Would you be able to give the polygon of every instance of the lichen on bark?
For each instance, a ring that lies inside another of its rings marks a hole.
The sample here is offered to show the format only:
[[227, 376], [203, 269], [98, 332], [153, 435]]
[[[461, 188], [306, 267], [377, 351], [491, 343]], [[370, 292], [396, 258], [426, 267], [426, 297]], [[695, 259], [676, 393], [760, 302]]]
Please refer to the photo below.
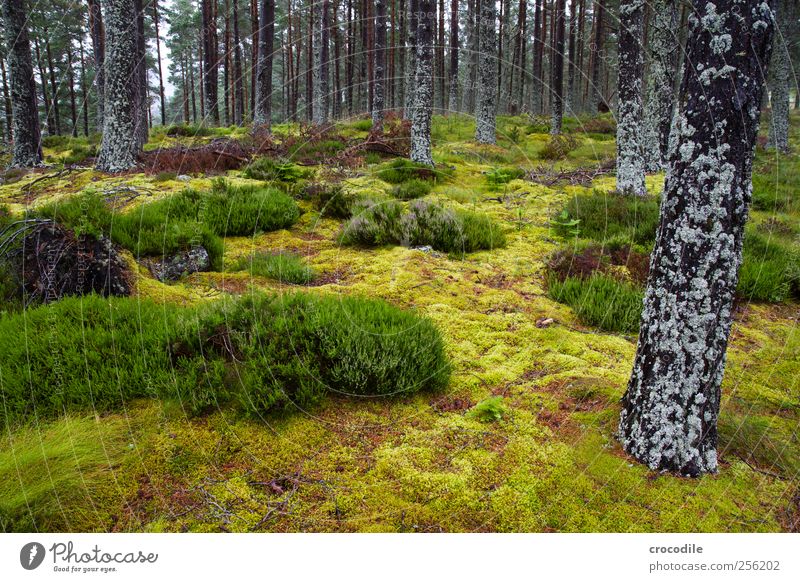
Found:
[[496, 8], [493, 2], [484, 1], [481, 4], [480, 19], [478, 78], [476, 113], [476, 142], [486, 144], [496, 144], [497, 78], [497, 63], [495, 55], [497, 47], [496, 22]]
[[618, 435], [626, 451], [651, 468], [693, 476], [716, 471], [718, 462], [716, 448], [721, 383], [732, 319], [732, 307], [742, 255], [742, 241], [752, 190], [752, 163], [764, 85], [762, 66], [769, 61], [773, 26], [772, 14], [767, 3], [756, 0], [703, 0], [689, 18], [687, 52], [667, 176], [661, 204], [661, 218], [651, 262], [634, 368], [623, 400]]
[[433, 24], [435, 16], [435, 7], [434, 0], [419, 0], [417, 18], [418, 22], [417, 33], [416, 62], [416, 72], [412, 116], [410, 157], [413, 161], [433, 166], [431, 147], [431, 123], [433, 99]]
[[643, 54], [642, 43], [644, 4], [643, 0], [622, 0], [619, 11], [618, 91], [617, 151], [617, 190], [622, 193], [640, 195], [646, 195], [644, 158], [641, 139]]

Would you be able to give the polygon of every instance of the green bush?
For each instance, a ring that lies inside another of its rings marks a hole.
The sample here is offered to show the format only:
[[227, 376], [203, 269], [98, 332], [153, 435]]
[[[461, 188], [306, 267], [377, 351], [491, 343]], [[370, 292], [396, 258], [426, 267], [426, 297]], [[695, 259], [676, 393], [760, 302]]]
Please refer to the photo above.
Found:
[[341, 184], [321, 183], [311, 183], [306, 186], [305, 192], [305, 196], [311, 198], [322, 216], [344, 219], [351, 217], [353, 208], [357, 201], [362, 197], [347, 191]]
[[62, 135], [50, 135], [42, 138], [42, 146], [47, 148], [56, 149], [64, 148], [69, 143], [70, 139], [68, 136]]
[[[777, 171], [767, 166], [760, 172], [758, 166], [752, 175], [753, 190], [752, 195], [752, 207], [756, 210], [760, 210], [768, 212], [796, 212], [800, 209], [800, 168], [797, 164], [781, 163]], [[774, 156], [774, 154], [761, 154], [757, 157], [768, 156]]]
[[376, 172], [376, 176], [383, 181], [393, 184], [400, 184], [412, 180], [425, 180], [434, 181], [445, 178], [452, 172], [444, 168], [433, 168], [424, 164], [418, 163], [405, 158], [396, 158], [380, 167]]
[[522, 168], [516, 167], [500, 167], [489, 170], [486, 174], [487, 183], [491, 186], [498, 186], [506, 184], [513, 180], [521, 178], [525, 176], [525, 172]]
[[264, 253], [256, 253], [251, 256], [242, 258], [237, 264], [236, 270], [247, 270], [253, 275], [277, 280], [281, 282], [301, 285], [311, 283], [315, 277], [314, 271], [305, 263], [301, 257], [291, 253], [280, 253], [276, 254]]
[[302, 167], [290, 161], [268, 157], [261, 157], [252, 162], [244, 171], [244, 176], [253, 179], [271, 182], [295, 183], [301, 180], [310, 177], [313, 171]]
[[643, 291], [635, 286], [603, 275], [596, 274], [586, 278], [569, 277], [562, 281], [552, 275], [547, 278], [547, 295], [556, 301], [569, 305], [583, 323], [609, 332], [633, 333], [638, 330], [643, 306]]
[[365, 119], [360, 119], [355, 121], [351, 123], [351, 127], [356, 130], [361, 131], [371, 131], [373, 123], [371, 118], [367, 118]]
[[499, 247], [505, 245], [505, 236], [501, 228], [487, 216], [467, 211], [451, 209], [422, 200], [413, 201], [405, 212], [401, 203], [390, 201], [378, 203], [366, 199], [355, 206], [352, 219], [345, 224], [339, 238], [340, 242], [347, 245], [357, 244], [368, 246], [376, 246], [388, 244], [400, 244], [408, 246], [419, 246], [428, 245], [437, 250], [458, 254]]
[[396, 198], [404, 200], [414, 199], [423, 197], [430, 193], [432, 187], [430, 182], [416, 179], [412, 179], [394, 186], [392, 190], [392, 195]]
[[491, 422], [495, 422], [501, 420], [506, 413], [506, 409], [503, 404], [503, 400], [502, 396], [495, 396], [484, 399], [480, 402], [467, 413], [471, 417], [486, 423]]
[[0, 423], [46, 418], [72, 411], [122, 410], [131, 399], [149, 396], [180, 401], [185, 410], [195, 413], [236, 400], [254, 414], [314, 405], [330, 390], [340, 394], [393, 396], [446, 386], [450, 372], [442, 338], [430, 320], [380, 301], [349, 297], [326, 297], [309, 294], [257, 295], [206, 305], [200, 311], [130, 298], [105, 299], [95, 296], [71, 298], [0, 319], [0, 359], [3, 363], [2, 395], [5, 413]]
[[539, 153], [539, 158], [546, 160], [556, 160], [565, 158], [568, 154], [579, 146], [578, 140], [574, 136], [566, 134], [560, 134], [558, 135], [551, 135], [544, 147]]
[[565, 237], [575, 237], [576, 231], [579, 236], [601, 242], [613, 239], [624, 239], [640, 245], [650, 246], [654, 243], [659, 221], [659, 203], [657, 198], [595, 191], [591, 194], [572, 197], [556, 220], [550, 222], [556, 233]]
[[215, 131], [212, 128], [202, 125], [184, 124], [186, 125], [171, 125], [166, 130], [166, 135], [172, 137], [198, 137], [214, 135]]
[[272, 231], [290, 227], [298, 220], [300, 213], [297, 204], [291, 197], [276, 189], [250, 186], [234, 186], [224, 181], [216, 181], [211, 193], [207, 195], [207, 202], [199, 207], [195, 216], [220, 236], [240, 236], [251, 235], [263, 231]]
[[178, 177], [176, 172], [159, 172], [153, 179], [154, 182], [158, 183], [170, 181], [174, 180]]

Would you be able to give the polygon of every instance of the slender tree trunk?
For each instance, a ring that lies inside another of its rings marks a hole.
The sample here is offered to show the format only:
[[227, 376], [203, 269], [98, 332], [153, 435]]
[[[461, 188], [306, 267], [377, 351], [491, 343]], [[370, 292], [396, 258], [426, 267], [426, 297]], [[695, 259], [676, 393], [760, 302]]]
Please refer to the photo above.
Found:
[[451, 0], [450, 29], [450, 60], [449, 83], [449, 99], [448, 108], [450, 112], [458, 112], [458, 86], [459, 52], [459, 29], [458, 20], [459, 0]]
[[544, 0], [535, 0], [534, 26], [535, 36], [534, 42], [533, 75], [531, 109], [534, 114], [541, 114], [543, 111], [543, 96], [544, 90], [543, 67], [543, 61], [545, 46], [545, 29]]
[[314, 68], [313, 72], [314, 124], [327, 124], [329, 111], [329, 65], [328, 61], [329, 31], [329, 7], [328, 0], [320, 0], [312, 4], [312, 9], [314, 13]]
[[50, 43], [49, 40], [50, 36], [47, 26], [43, 30], [45, 38], [45, 51], [47, 62], [51, 93], [51, 104], [53, 111], [55, 126], [55, 132], [58, 136], [61, 134], [60, 111], [59, 104], [58, 87], [56, 82], [55, 69]]
[[234, 80], [235, 94], [234, 123], [237, 125], [242, 125], [244, 120], [244, 87], [242, 65], [242, 54], [241, 41], [239, 27], [239, 9], [238, 0], [233, 0], [233, 24], [234, 46]]
[[333, 65], [334, 63], [333, 82], [334, 87], [333, 94], [333, 118], [338, 120], [341, 116], [342, 97], [341, 76], [341, 33], [339, 25], [339, 2], [336, 0], [332, 8], [332, 23], [334, 54]]
[[231, 108], [233, 101], [233, 81], [231, 57], [232, 51], [231, 43], [230, 18], [230, 0], [225, 0], [224, 8], [223, 54], [222, 60], [224, 69], [223, 82], [223, 97], [224, 105], [223, 109], [224, 113], [223, 119], [226, 126], [230, 126], [232, 122]]
[[751, 195], [752, 160], [758, 129], [763, 88], [762, 67], [768, 62], [774, 25], [769, 5], [758, 0], [699, 0], [694, 7], [701, 18], [690, 16], [686, 66], [681, 87], [677, 123], [677, 146], [671, 153], [661, 208], [661, 219], [651, 263], [635, 362], [623, 403], [618, 434], [625, 450], [648, 467], [692, 476], [717, 471], [717, 424], [723, 375], [744, 232]]
[[478, 79], [476, 117], [476, 131], [475, 138], [478, 143], [489, 144], [496, 144], [497, 83], [497, 65], [494, 61], [497, 53], [496, 10], [494, 2], [483, 0], [479, 18], [480, 26]]
[[33, 67], [31, 57], [30, 43], [26, 23], [28, 14], [24, 0], [2, 0], [2, 14], [5, 31], [5, 40], [10, 74], [11, 96], [11, 105], [13, 120], [13, 132], [14, 140], [10, 167], [32, 167], [42, 164], [41, 139]]
[[433, 166], [431, 146], [431, 121], [433, 102], [433, 29], [435, 18], [435, 7], [434, 0], [418, 0], [418, 12], [417, 17], [418, 25], [416, 39], [416, 73], [411, 133], [411, 150], [410, 157], [412, 161]]
[[564, 108], [563, 89], [564, 56], [565, 38], [565, 0], [556, 0], [553, 15], [554, 23], [553, 46], [551, 62], [551, 135], [561, 135]]
[[375, 36], [374, 67], [375, 83], [372, 105], [372, 113], [373, 129], [376, 131], [382, 131], [385, 108], [385, 77], [386, 55], [386, 0], [375, 0]]
[[782, 153], [788, 153], [789, 149], [788, 137], [789, 129], [789, 118], [791, 61], [788, 43], [792, 41], [793, 23], [795, 19], [794, 0], [773, 0], [777, 29], [780, 33], [775, 35], [775, 44], [770, 65], [771, 81], [771, 114], [769, 138], [767, 143], [769, 148], [775, 148]]
[[440, 113], [444, 113], [446, 108], [447, 100], [447, 94], [445, 88], [445, 36], [444, 32], [445, 28], [445, 7], [444, 0], [438, 0], [437, 49], [436, 48], [437, 61], [437, 75], [438, 85], [437, 98]]
[[477, 72], [479, 33], [478, 15], [480, 10], [480, 0], [468, 0], [466, 31], [467, 35], [466, 52], [466, 60], [465, 83], [462, 93], [462, 103], [461, 110], [474, 113], [476, 101], [475, 97], [477, 81]]
[[259, 37], [256, 94], [256, 106], [254, 112], [254, 124], [268, 130], [271, 126], [272, 106], [272, 86], [274, 39], [275, 0], [261, 0], [259, 18], [260, 29], [258, 33]]
[[88, 137], [89, 133], [88, 104], [88, 97], [85, 66], [85, 55], [83, 37], [79, 35], [80, 61], [81, 66], [80, 71], [81, 97], [82, 103], [83, 134]]
[[353, 4], [353, 0], [348, 0], [347, 7], [347, 20], [348, 24], [347, 41], [347, 55], [345, 67], [346, 102], [348, 115], [352, 116], [355, 112], [354, 93], [355, 54], [356, 50], [355, 41], [355, 28]]
[[[5, 64], [5, 54], [0, 59], [0, 73], [2, 73], [2, 83], [4, 103], [6, 142], [11, 145], [13, 139], [13, 127], [12, 104], [9, 89]], [[35, 80], [34, 82], [34, 89], [35, 87]]]
[[665, 168], [667, 160], [670, 130], [674, 105], [674, 89], [677, 60], [679, 50], [677, 26], [677, 0], [654, 0], [652, 6], [653, 14], [650, 29], [650, 50], [651, 58], [647, 78], [647, 106], [644, 112], [643, 145], [642, 152], [645, 158], [645, 167], [648, 172], [658, 172]]
[[97, 109], [96, 128], [102, 128], [104, 123], [104, 69], [105, 47], [105, 34], [103, 22], [101, 6], [99, 0], [88, 0], [89, 6], [89, 24], [92, 41], [93, 54], [95, 69], [95, 80], [94, 84], [97, 92]]
[[584, 82], [583, 68], [584, 60], [584, 42], [586, 19], [585, 4], [587, 0], [580, 0], [578, 18], [577, 42], [576, 51], [576, 77], [577, 75], [573, 100], [573, 107], [582, 112], [584, 104], [582, 99]]
[[617, 191], [626, 194], [645, 195], [645, 169], [641, 137], [643, 54], [642, 46], [643, 34], [643, 0], [622, 0], [619, 13], [620, 23], [618, 57], [619, 62], [618, 81], [617, 166]]
[[567, 72], [567, 85], [565, 103], [565, 109], [569, 115], [574, 115], [575, 104], [574, 97], [576, 77], [576, 53], [577, 31], [577, 21], [578, 17], [576, 8], [576, 0], [571, 0], [570, 5], [569, 30], [569, 38]]
[[598, 113], [598, 106], [601, 98], [600, 91], [600, 60], [603, 52], [604, 34], [603, 22], [605, 7], [604, 0], [596, 0], [593, 21], [594, 30], [592, 42], [590, 46], [590, 79], [588, 91], [588, 107], [589, 113], [594, 114]]
[[148, 76], [146, 62], [146, 48], [144, 22], [144, 13], [142, 0], [134, 0], [136, 31], [136, 79], [135, 84], [136, 90], [137, 123], [136, 134], [138, 142], [137, 153], [147, 141], [149, 136], [148, 125], [148, 112], [149, 108], [148, 89]]
[[413, 119], [413, 109], [416, 98], [415, 93], [415, 88], [417, 76], [417, 69], [416, 64], [417, 54], [418, 32], [420, 5], [420, 0], [408, 0], [409, 11], [408, 16], [407, 62], [406, 98], [405, 96], [404, 117], [407, 119]]
[[106, 0], [105, 9], [106, 55], [105, 104], [104, 127], [102, 141], [96, 164], [98, 170], [109, 172], [118, 172], [128, 170], [136, 164], [136, 157], [141, 145], [137, 136], [138, 115], [137, 92], [136, 83], [130, 81], [137, 78], [137, 45], [138, 27], [134, 24], [137, 18], [134, 0]]
[[[67, 67], [69, 88], [71, 123], [71, 133], [72, 137], [77, 137], [78, 133], [78, 119], [76, 98], [75, 91], [75, 79], [73, 63], [73, 55], [71, 46], [68, 43], [67, 50]], [[71, 43], [71, 39], [67, 42]]]
[[205, 122], [209, 122], [213, 125], [219, 125], [220, 119], [218, 104], [218, 53], [216, 49], [217, 41], [217, 28], [215, 16], [215, 0], [201, 0], [202, 32], [204, 108], [203, 117]]
[[[258, 0], [250, 0], [250, 7], [251, 33], [251, 56], [250, 79], [250, 114], [251, 118], [254, 116], [256, 107], [256, 84], [259, 46], [259, 30], [261, 27], [259, 20], [259, 4]], [[291, 4], [292, 0], [287, 0], [287, 25], [290, 31], [290, 38], [289, 42], [291, 47], [291, 38], [292, 16]]]
[[37, 65], [39, 72], [40, 82], [42, 89], [43, 100], [45, 109], [47, 128], [48, 135], [56, 135], [54, 114], [48, 92], [47, 79], [41, 56], [38, 40], [34, 39]]
[[158, 0], [152, 0], [153, 12], [153, 19], [156, 44], [156, 52], [158, 68], [159, 84], [159, 93], [161, 116], [161, 126], [166, 125], [166, 110], [165, 95], [163, 77], [163, 69], [161, 59], [159, 24]]

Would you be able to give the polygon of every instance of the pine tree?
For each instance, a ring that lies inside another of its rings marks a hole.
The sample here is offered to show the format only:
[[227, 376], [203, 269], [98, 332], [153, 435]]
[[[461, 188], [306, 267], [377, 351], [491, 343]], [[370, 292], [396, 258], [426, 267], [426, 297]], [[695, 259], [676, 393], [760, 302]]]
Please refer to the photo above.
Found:
[[272, 108], [272, 77], [274, 42], [275, 0], [260, 0], [259, 9], [258, 54], [256, 81], [256, 92], [254, 116], [254, 124], [268, 130], [271, 126]]
[[649, 27], [650, 33], [649, 43], [651, 58], [648, 74], [647, 95], [647, 106], [644, 113], [643, 140], [642, 152], [645, 158], [645, 167], [648, 172], [659, 172], [665, 167], [668, 151], [669, 134], [674, 106], [674, 87], [679, 47], [677, 32], [677, 0], [655, 0], [652, 4], [652, 21]]
[[386, 7], [385, 0], [376, 0], [375, 5], [375, 39], [374, 62], [375, 85], [372, 104], [372, 116], [373, 126], [376, 131], [380, 131], [383, 124], [385, 106], [385, 87], [386, 83], [385, 78], [386, 56]]
[[416, 37], [416, 72], [414, 88], [414, 98], [411, 133], [411, 148], [410, 157], [413, 161], [433, 166], [431, 146], [431, 122], [433, 103], [433, 29], [435, 15], [435, 5], [434, 0], [418, 0], [418, 25]]
[[138, 79], [137, 56], [137, 38], [136, 13], [134, 7], [134, 0], [106, 0], [105, 9], [106, 54], [105, 63], [105, 97], [103, 137], [96, 165], [98, 170], [109, 172], [118, 172], [128, 170], [135, 165], [140, 146], [137, 130], [139, 109], [137, 83], [130, 81]]
[[2, 0], [2, 20], [5, 28], [10, 78], [11, 103], [13, 115], [13, 128], [14, 142], [10, 167], [32, 167], [42, 164], [41, 140], [38, 111], [36, 104], [36, 92], [28, 31], [26, 26], [27, 14], [24, 0]]
[[642, 47], [644, 0], [622, 0], [619, 12], [618, 86], [617, 147], [617, 190], [622, 193], [640, 195], [646, 195], [644, 160], [641, 141], [642, 103], [643, 52]]
[[483, 0], [481, 4], [480, 23], [478, 80], [476, 114], [476, 141], [485, 144], [496, 144], [497, 77], [497, 65], [495, 57], [497, 47], [496, 18], [496, 10], [494, 2]]
[[661, 204], [661, 218], [651, 262], [635, 362], [623, 403], [618, 434], [625, 450], [652, 469], [672, 471], [691, 476], [717, 471], [717, 424], [724, 367], [746, 219], [752, 191], [752, 165], [764, 85], [762, 66], [769, 61], [774, 22], [769, 6], [759, 0], [700, 0], [689, 18], [689, 37], [675, 128], [676, 143], [670, 154], [669, 167]]
[[551, 135], [561, 134], [564, 108], [563, 87], [564, 53], [565, 41], [565, 0], [556, 0], [554, 8], [554, 30], [553, 47], [551, 63], [551, 98], [552, 102], [551, 115]]
[[790, 26], [795, 17], [794, 12], [794, 0], [773, 0], [774, 11], [777, 27], [781, 34], [776, 34], [772, 58], [770, 65], [771, 83], [771, 118], [769, 138], [767, 144], [769, 148], [775, 148], [779, 151], [785, 153], [789, 150], [788, 136], [789, 126], [790, 77], [792, 73], [791, 60], [789, 52]]

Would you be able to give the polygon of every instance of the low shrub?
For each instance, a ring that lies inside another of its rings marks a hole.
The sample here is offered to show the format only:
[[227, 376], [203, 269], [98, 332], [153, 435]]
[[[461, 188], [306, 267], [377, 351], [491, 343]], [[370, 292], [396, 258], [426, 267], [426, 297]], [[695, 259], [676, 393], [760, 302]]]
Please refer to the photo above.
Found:
[[295, 183], [312, 175], [313, 171], [302, 167], [290, 161], [268, 157], [261, 157], [252, 162], [244, 171], [244, 176], [253, 179], [272, 182]]
[[392, 195], [396, 198], [403, 200], [409, 200], [423, 197], [430, 193], [432, 187], [430, 182], [416, 179], [412, 179], [394, 186], [392, 190]]
[[349, 297], [326, 297], [301, 293], [284, 295], [255, 295], [207, 305], [199, 310], [152, 303], [148, 300], [119, 298], [108, 300], [93, 296], [63, 299], [51, 305], [0, 319], [0, 361], [4, 362], [2, 392], [5, 413], [0, 423], [52, 417], [70, 411], [95, 412], [123, 409], [133, 398], [150, 397], [179, 400], [184, 408], [193, 414], [237, 400], [252, 414], [309, 407], [320, 402], [328, 391], [349, 395], [408, 395], [423, 389], [439, 389], [447, 384], [450, 372], [441, 335], [430, 320], [380, 301]]
[[595, 191], [591, 194], [572, 197], [557, 218], [550, 223], [556, 233], [565, 237], [573, 237], [577, 234], [582, 237], [592, 239], [599, 242], [623, 238], [640, 245], [650, 246], [654, 242], [659, 222], [659, 203], [657, 198]]
[[281, 282], [302, 285], [311, 283], [315, 278], [316, 274], [298, 255], [282, 252], [277, 254], [265, 253], [256, 253], [250, 256], [241, 258], [236, 265], [236, 270], [247, 270], [253, 275], [273, 279]]
[[177, 172], [159, 172], [153, 179], [154, 182], [159, 183], [175, 180], [177, 177]]
[[168, 127], [165, 132], [167, 136], [174, 137], [200, 137], [213, 135], [215, 133], [212, 128], [202, 125], [187, 124], [183, 125], [176, 124]]
[[355, 121], [350, 124], [353, 129], [360, 131], [371, 131], [373, 124], [371, 118], [366, 118], [364, 119], [360, 119]]
[[42, 138], [42, 146], [46, 148], [57, 149], [63, 148], [68, 145], [70, 140], [69, 136], [63, 135], [50, 135]]
[[487, 183], [491, 186], [498, 186], [506, 184], [513, 180], [521, 178], [525, 176], [525, 172], [522, 168], [516, 167], [500, 167], [489, 170], [486, 174]]
[[583, 124], [577, 127], [587, 133], [611, 135], [616, 134], [616, 121], [609, 115], [591, 117], [584, 121]]
[[196, 218], [206, 224], [219, 236], [242, 236], [251, 235], [264, 231], [268, 232], [288, 228], [298, 220], [300, 212], [296, 202], [289, 196], [277, 189], [251, 186], [235, 186], [225, 181], [217, 180], [212, 190], [207, 196], [204, 208], [202, 200], [197, 210]]
[[320, 139], [301, 142], [297, 142], [288, 148], [288, 156], [292, 159], [305, 164], [322, 164], [334, 158], [347, 147], [346, 142], [341, 139]]
[[631, 284], [619, 281], [604, 275], [594, 274], [587, 278], [569, 277], [562, 281], [553, 275], [547, 278], [547, 295], [556, 301], [569, 305], [581, 322], [609, 332], [634, 333], [638, 330], [643, 304], [643, 290]]
[[347, 191], [341, 184], [321, 183], [311, 183], [306, 186], [305, 195], [313, 200], [316, 207], [322, 216], [343, 219], [349, 218], [352, 214], [352, 210], [355, 204], [360, 198], [360, 196]]
[[391, 184], [400, 184], [412, 180], [424, 180], [435, 181], [439, 170], [433, 168], [424, 164], [418, 163], [405, 158], [396, 158], [380, 167], [376, 172], [376, 176], [380, 179]]
[[[571, 277], [583, 279], [589, 278], [596, 273], [605, 275], [621, 280], [629, 280], [644, 289], [649, 272], [650, 255], [642, 249], [632, 247], [626, 244], [617, 244], [613, 240], [611, 244], [607, 244], [603, 246], [593, 243], [583, 243], [556, 251], [549, 259], [547, 265], [547, 273], [561, 281]], [[619, 271], [620, 266], [625, 268], [625, 274]]]
[[551, 135], [548, 141], [539, 153], [539, 158], [546, 160], [557, 160], [565, 158], [568, 154], [579, 146], [579, 142], [574, 136], [567, 134], [560, 134], [558, 135]]
[[762, 234], [748, 229], [745, 234], [743, 249], [743, 260], [739, 273], [737, 292], [740, 297], [751, 301], [780, 302], [785, 301], [791, 296], [800, 297], [800, 252], [795, 248], [783, 243], [776, 237]]
[[469, 416], [485, 423], [500, 421], [507, 412], [504, 405], [502, 396], [494, 396], [485, 399], [474, 406], [468, 413]]
[[371, 246], [390, 244], [401, 244], [405, 246], [430, 246], [437, 250], [458, 254], [499, 247], [505, 245], [505, 236], [501, 228], [485, 215], [463, 210], [455, 210], [422, 200], [413, 201], [406, 211], [401, 203], [393, 201], [377, 203], [367, 200], [357, 204], [353, 212], [353, 218], [345, 224], [339, 238], [341, 244], [357, 244]]

